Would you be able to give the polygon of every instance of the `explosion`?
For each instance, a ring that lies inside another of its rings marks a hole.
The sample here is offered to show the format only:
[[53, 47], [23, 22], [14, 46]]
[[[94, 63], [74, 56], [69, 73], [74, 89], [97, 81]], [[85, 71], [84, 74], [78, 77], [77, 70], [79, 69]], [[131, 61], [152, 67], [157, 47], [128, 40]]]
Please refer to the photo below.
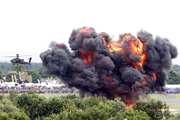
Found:
[[104, 96], [109, 99], [113, 99], [117, 95], [121, 97], [125, 104], [130, 105], [140, 98], [137, 96], [152, 93], [155, 91], [164, 91], [165, 82], [167, 78], [166, 74], [164, 71], [164, 69], [170, 70], [172, 65], [172, 59], [177, 57], [178, 53], [177, 48], [171, 44], [169, 40], [158, 36], [154, 39], [152, 35], [146, 31], [142, 30], [137, 33], [137, 38], [129, 33], [120, 35], [118, 41], [113, 41], [107, 33], [103, 32], [99, 34], [96, 32], [94, 28], [88, 27], [84, 27], [76, 30], [73, 30], [69, 40], [70, 47], [73, 52], [70, 51], [65, 44], [59, 44], [55, 42], [51, 42], [51, 49], [48, 50], [40, 54], [43, 65], [46, 69], [44, 72], [47, 74], [57, 75], [68, 87], [77, 87], [80, 91], [80, 96], [83, 97], [97, 95], [101, 97]]

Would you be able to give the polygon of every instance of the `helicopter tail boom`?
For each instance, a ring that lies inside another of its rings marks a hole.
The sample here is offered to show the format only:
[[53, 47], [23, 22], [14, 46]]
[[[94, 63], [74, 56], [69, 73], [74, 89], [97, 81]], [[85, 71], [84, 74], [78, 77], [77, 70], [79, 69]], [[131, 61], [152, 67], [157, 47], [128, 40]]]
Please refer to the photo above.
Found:
[[29, 61], [30, 66], [31, 64], [32, 56], [31, 58], [30, 56]]

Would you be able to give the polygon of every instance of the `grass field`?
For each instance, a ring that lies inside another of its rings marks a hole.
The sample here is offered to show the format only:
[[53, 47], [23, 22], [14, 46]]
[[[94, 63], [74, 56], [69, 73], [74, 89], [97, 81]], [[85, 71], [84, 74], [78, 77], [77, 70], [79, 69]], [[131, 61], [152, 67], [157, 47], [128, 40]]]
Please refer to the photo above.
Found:
[[[148, 100], [152, 99], [159, 100], [172, 100], [177, 99], [175, 100], [180, 100], [180, 94], [169, 94], [165, 95], [161, 94], [149, 94], [148, 96], [144, 96], [143, 98], [142, 96], [139, 98], [143, 99], [147, 99]], [[63, 94], [53, 93], [55, 94], [40, 94], [38, 95], [43, 96], [47, 98], [48, 98], [56, 96], [60, 96], [64, 95], [62, 96], [67, 95], [67, 93]], [[75, 94], [78, 96], [79, 96], [79, 94]]]
[[171, 107], [168, 108], [173, 109], [179, 109], [180, 111], [180, 104], [167, 104]]
[[[54, 94], [50, 93], [52, 94], [39, 94], [40, 96], [44, 96], [46, 98], [54, 97], [63, 96], [67, 95], [67, 93], [60, 94], [58, 93], [52, 93]], [[79, 96], [79, 94], [75, 94], [78, 96]]]
[[[169, 94], [165, 95], [161, 94], [149, 94], [148, 96], [142, 97], [142, 96], [139, 98], [144, 99], [148, 99], [163, 100], [174, 100], [172, 99], [180, 100], [180, 94]], [[43, 96], [47, 98], [48, 98], [56, 96], [62, 96], [63, 94], [63, 96], [68, 94], [66, 93], [62, 94], [56, 93], [52, 93], [54, 94], [40, 94], [38, 95]], [[77, 94], [75, 95], [79, 96], [79, 94]]]
[[148, 96], [144, 97], [141, 96], [140, 99], [145, 100], [155, 99], [156, 100], [179, 100], [179, 104], [168, 104], [170, 109], [179, 109], [180, 111], [180, 94], [164, 94], [166, 95], [162, 94], [149, 94]]
[[146, 97], [149, 97], [150, 99], [161, 100], [172, 100], [177, 99], [175, 100], [180, 100], [180, 94], [151, 94]]

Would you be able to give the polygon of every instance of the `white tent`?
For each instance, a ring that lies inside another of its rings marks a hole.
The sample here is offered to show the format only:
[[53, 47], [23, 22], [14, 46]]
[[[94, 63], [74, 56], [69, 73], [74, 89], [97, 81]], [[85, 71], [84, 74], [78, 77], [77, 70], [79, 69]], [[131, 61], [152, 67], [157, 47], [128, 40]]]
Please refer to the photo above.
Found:
[[180, 85], [167, 85], [164, 87], [168, 90], [180, 90]]
[[170, 85], [165, 85], [165, 88], [180, 88], [180, 85], [174, 85], [168, 84]]
[[18, 85], [18, 83], [16, 82], [5, 82], [1, 84], [3, 86], [14, 87]]

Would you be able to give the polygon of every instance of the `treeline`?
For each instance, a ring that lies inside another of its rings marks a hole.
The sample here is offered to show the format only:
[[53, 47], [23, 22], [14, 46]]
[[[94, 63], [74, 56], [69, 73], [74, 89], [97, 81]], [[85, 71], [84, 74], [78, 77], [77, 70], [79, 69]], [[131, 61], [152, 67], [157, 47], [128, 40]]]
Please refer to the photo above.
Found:
[[180, 66], [178, 65], [173, 65], [172, 70], [168, 71], [167, 74], [168, 79], [167, 79], [166, 83], [169, 84], [180, 84]]
[[0, 118], [4, 120], [14, 119], [21, 120], [160, 120], [164, 119], [169, 120], [180, 120], [180, 115], [170, 115], [169, 107], [167, 104], [160, 101], [156, 101], [152, 100], [148, 102], [137, 101], [135, 105], [133, 105], [132, 109], [125, 106], [123, 102], [118, 101], [108, 100], [104, 97], [97, 97], [81, 98], [75, 95], [69, 95], [56, 97], [52, 97], [48, 99], [37, 94], [33, 91], [31, 91], [27, 94], [23, 94], [19, 95], [16, 91], [11, 91], [7, 97], [0, 96]]
[[169, 70], [168, 77], [168, 78], [166, 82], [168, 84], [180, 84], [180, 73], [173, 70], [171, 70], [170, 72]]
[[[14, 66], [12, 63], [4, 62], [0, 62], [0, 67], [2, 70], [9, 71], [13, 71], [11, 70], [15, 67]], [[34, 69], [38, 69], [42, 67], [42, 63], [31, 63], [31, 65], [25, 65], [25, 69], [27, 70]]]
[[173, 65], [172, 70], [176, 71], [176, 72], [180, 73], [180, 66], [178, 65]]

